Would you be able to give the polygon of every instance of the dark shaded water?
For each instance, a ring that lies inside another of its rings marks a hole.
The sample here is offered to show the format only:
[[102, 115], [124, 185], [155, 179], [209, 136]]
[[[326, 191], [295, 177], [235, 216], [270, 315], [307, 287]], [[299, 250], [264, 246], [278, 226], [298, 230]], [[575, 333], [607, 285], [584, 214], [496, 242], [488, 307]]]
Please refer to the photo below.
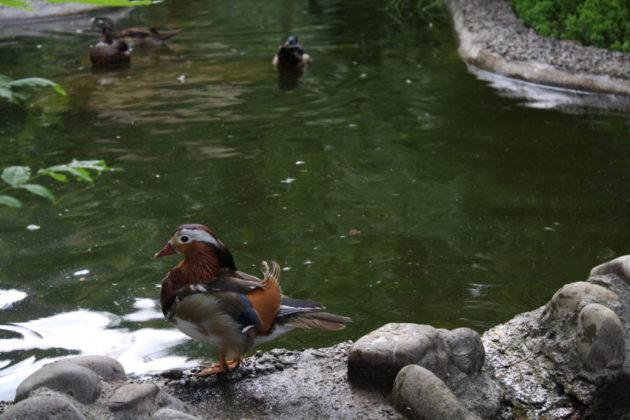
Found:
[[[215, 353], [213, 348], [189, 341], [168, 326], [156, 307], [161, 279], [178, 258], [151, 260], [177, 225], [189, 222], [207, 223], [231, 249], [240, 269], [257, 273], [261, 259], [275, 259], [285, 267], [283, 287], [286, 294], [323, 301], [332, 312], [351, 316], [355, 320], [344, 332], [293, 332], [268, 345], [295, 348], [326, 345], [358, 337], [387, 322], [418, 322], [445, 328], [467, 326], [480, 331], [545, 303], [561, 284], [585, 279], [591, 267], [628, 251], [630, 195], [630, 132], [628, 116], [607, 115], [585, 110], [580, 114], [528, 108], [518, 99], [504, 97], [469, 73], [458, 57], [448, 15], [401, 20], [395, 12], [359, 1], [200, 1], [170, 2], [128, 11], [115, 19], [120, 27], [151, 25], [185, 30], [163, 48], [135, 52], [130, 70], [92, 75], [87, 58], [88, 48], [98, 35], [89, 28], [89, 15], [65, 20], [49, 31], [7, 37], [22, 30], [3, 27], [0, 42], [0, 73], [15, 77], [42, 76], [58, 81], [68, 92], [67, 98], [44, 92], [28, 107], [0, 104], [0, 167], [23, 164], [37, 168], [79, 159], [102, 159], [125, 171], [106, 174], [93, 186], [49, 184], [61, 199], [57, 206], [20, 194], [28, 206], [20, 210], [0, 207], [0, 296], [6, 304], [0, 312], [0, 398], [11, 398], [15, 386], [29, 372], [54, 358], [77, 353], [107, 354], [120, 359], [128, 371], [138, 373], [187, 365]], [[315, 59], [295, 90], [281, 91], [270, 58], [288, 33], [296, 33]]]

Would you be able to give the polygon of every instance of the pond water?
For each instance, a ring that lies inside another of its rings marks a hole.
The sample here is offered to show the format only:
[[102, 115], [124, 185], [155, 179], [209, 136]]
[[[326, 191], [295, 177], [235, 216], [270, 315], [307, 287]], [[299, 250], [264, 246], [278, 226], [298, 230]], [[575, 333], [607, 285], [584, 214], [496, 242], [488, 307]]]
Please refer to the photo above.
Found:
[[[283, 291], [292, 296], [320, 300], [334, 313], [351, 316], [354, 321], [342, 332], [304, 331], [290, 333], [263, 347], [305, 348], [355, 339], [387, 322], [417, 322], [443, 328], [470, 327], [480, 332], [517, 314], [543, 305], [561, 284], [585, 279], [593, 266], [628, 252], [630, 196], [630, 119], [584, 107], [571, 112], [527, 106], [526, 100], [503, 94], [471, 73], [459, 59], [449, 16], [442, 10], [433, 15], [412, 16], [357, 0], [285, 1], [168, 0], [155, 6], [109, 12], [120, 28], [146, 25], [184, 30], [163, 47], [133, 52], [131, 69], [92, 74], [88, 59], [89, 46], [98, 36], [87, 15], [29, 25], [3, 26], [0, 42], [0, 73], [16, 78], [38, 76], [56, 80], [69, 94], [65, 98], [44, 90], [27, 107], [0, 103], [0, 166], [23, 165], [39, 168], [80, 159], [101, 159], [123, 171], [104, 174], [93, 187], [44, 181], [60, 199], [56, 205], [16, 192], [26, 205], [23, 209], [0, 208], [0, 399], [12, 399], [16, 385], [34, 369], [57, 358], [77, 354], [105, 354], [118, 358], [131, 374], [187, 366], [216, 357], [215, 349], [186, 339], [163, 320], [157, 301], [161, 279], [178, 258], [151, 259], [178, 225], [192, 222], [208, 224], [231, 250], [240, 269], [258, 274], [261, 259], [276, 259], [283, 267]], [[291, 90], [282, 90], [270, 59], [287, 34], [296, 34], [315, 60]]]

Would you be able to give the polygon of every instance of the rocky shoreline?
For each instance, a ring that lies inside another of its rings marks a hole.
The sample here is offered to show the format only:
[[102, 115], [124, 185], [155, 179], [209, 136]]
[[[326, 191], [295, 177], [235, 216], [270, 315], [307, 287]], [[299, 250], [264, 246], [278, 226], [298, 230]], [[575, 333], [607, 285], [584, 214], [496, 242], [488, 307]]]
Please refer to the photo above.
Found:
[[556, 87], [609, 94], [630, 96], [630, 54], [617, 51], [579, 45], [571, 42], [542, 37], [526, 26], [516, 16], [510, 4], [505, 0], [447, 0], [446, 4], [453, 17], [454, 27], [459, 39], [459, 54], [467, 63], [482, 69], [508, 77]]
[[38, 370], [22, 382], [16, 391], [16, 402], [1, 408], [0, 420], [19, 418], [48, 418], [113, 420], [142, 418], [159, 420], [176, 419], [318, 418], [351, 419], [435, 419], [442, 418], [467, 420], [528, 418], [533, 419], [630, 419], [630, 339], [630, 255], [618, 258], [594, 268], [587, 280], [568, 284], [559, 289], [545, 306], [518, 316], [479, 335], [469, 328], [459, 328], [451, 331], [418, 324], [387, 324], [354, 342], [345, 342], [329, 348], [295, 351], [280, 349], [256, 353], [232, 373], [201, 378], [193, 375], [194, 370], [173, 370], [151, 377], [129, 378], [116, 360], [102, 356], [81, 356], [54, 362]]

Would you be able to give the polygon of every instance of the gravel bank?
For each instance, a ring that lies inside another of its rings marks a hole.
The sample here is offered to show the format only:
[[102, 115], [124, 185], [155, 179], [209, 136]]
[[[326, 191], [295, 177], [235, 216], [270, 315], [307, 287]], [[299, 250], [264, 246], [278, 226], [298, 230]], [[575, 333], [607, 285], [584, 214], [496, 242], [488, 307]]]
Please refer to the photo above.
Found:
[[546, 85], [584, 91], [630, 96], [630, 54], [598, 48], [581, 46], [571, 42], [541, 37], [517, 18], [512, 8], [506, 0], [447, 0], [446, 4], [453, 17], [454, 27], [459, 39], [459, 54], [468, 63], [485, 70], [509, 77]]

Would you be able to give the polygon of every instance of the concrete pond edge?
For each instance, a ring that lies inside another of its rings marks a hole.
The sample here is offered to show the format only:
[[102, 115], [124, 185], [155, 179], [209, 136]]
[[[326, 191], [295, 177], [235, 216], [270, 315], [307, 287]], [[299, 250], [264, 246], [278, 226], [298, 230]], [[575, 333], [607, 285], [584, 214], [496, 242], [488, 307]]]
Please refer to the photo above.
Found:
[[630, 96], [630, 54], [599, 48], [582, 46], [572, 42], [538, 36], [533, 29], [526, 27], [516, 15], [507, 0], [446, 0], [446, 5], [452, 16], [454, 28], [459, 40], [458, 52], [465, 62], [481, 69], [514, 79], [524, 80], [538, 84], [574, 90], [606, 94]]

